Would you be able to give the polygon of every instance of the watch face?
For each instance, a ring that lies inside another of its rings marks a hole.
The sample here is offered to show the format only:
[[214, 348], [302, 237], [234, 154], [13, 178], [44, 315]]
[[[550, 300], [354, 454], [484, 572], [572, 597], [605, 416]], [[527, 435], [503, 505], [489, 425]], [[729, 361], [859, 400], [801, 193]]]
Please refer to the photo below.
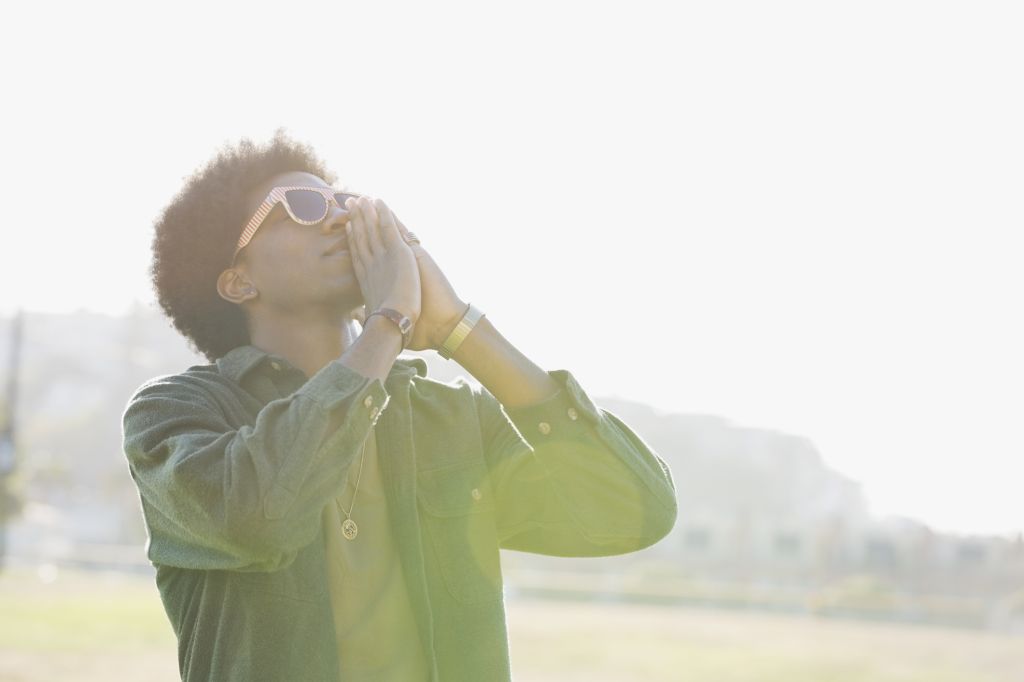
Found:
[[403, 334], [407, 333], [412, 327], [412, 321], [407, 317], [403, 316], [399, 323], [400, 329]]

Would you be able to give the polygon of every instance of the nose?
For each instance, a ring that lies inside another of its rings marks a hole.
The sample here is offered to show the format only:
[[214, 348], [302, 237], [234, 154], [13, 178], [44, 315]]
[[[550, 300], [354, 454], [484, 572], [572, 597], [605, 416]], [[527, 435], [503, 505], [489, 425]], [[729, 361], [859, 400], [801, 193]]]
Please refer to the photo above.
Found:
[[328, 213], [321, 225], [322, 231], [325, 234], [344, 230], [344, 225], [349, 221], [350, 214], [345, 209], [340, 209], [332, 203], [328, 206]]

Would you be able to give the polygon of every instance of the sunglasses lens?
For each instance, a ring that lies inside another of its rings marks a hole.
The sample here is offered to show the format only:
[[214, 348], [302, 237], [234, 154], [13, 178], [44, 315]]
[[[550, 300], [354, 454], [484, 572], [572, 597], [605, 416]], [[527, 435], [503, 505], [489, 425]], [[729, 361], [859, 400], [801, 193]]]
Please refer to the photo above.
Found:
[[339, 192], [334, 194], [334, 196], [339, 206], [343, 209], [345, 209], [345, 201], [349, 198], [357, 198], [357, 195]]
[[285, 195], [288, 205], [295, 217], [308, 222], [317, 222], [323, 219], [327, 214], [327, 200], [318, 192], [300, 189], [286, 191]]

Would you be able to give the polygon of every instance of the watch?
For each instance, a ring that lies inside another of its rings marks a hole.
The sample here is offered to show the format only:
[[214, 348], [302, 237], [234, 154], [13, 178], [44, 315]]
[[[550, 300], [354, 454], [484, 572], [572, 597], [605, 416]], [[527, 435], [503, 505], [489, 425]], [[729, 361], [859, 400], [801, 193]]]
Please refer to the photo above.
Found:
[[402, 350], [404, 350], [411, 340], [411, 336], [413, 325], [412, 320], [408, 317], [396, 310], [391, 308], [382, 307], [369, 314], [365, 319], [367, 320], [374, 315], [381, 315], [391, 320], [398, 326], [402, 336]]

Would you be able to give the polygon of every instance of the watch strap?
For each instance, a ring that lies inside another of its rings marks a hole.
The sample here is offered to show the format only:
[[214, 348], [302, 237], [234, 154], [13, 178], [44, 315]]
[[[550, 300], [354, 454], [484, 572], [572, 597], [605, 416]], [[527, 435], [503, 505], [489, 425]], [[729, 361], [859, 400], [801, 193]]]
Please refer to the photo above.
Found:
[[404, 350], [409, 343], [411, 339], [413, 324], [410, 318], [395, 309], [385, 307], [381, 307], [366, 316], [366, 320], [375, 315], [381, 315], [394, 322], [398, 327], [402, 335], [402, 350]]

